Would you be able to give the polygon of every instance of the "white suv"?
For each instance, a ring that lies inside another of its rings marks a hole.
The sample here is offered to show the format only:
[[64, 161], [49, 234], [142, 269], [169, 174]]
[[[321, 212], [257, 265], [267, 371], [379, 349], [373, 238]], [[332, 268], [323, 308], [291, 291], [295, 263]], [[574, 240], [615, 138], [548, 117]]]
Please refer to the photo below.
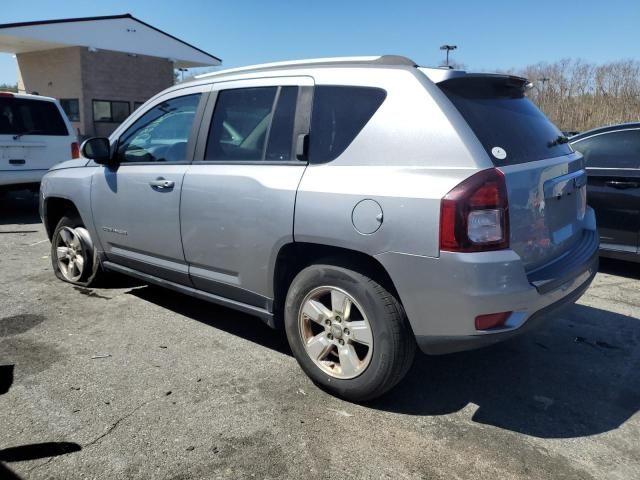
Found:
[[63, 110], [55, 99], [36, 95], [16, 94], [9, 92], [0, 92], [0, 190], [12, 188], [36, 188], [46, 171], [53, 165], [62, 161], [79, 157], [79, 149], [76, 135]]

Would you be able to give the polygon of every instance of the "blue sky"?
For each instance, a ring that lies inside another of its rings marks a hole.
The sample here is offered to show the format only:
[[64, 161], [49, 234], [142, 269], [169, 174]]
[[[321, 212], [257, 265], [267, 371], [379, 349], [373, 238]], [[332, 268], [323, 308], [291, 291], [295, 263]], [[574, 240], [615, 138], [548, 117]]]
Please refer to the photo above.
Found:
[[[491, 70], [518, 67], [542, 61], [551, 62], [567, 56], [600, 63], [614, 60], [640, 57], [640, 2], [613, 0], [522, 1], [460, 0], [456, 1], [402, 0], [389, 1], [367, 0], [280, 1], [258, 0], [170, 0], [89, 1], [85, 0], [23, 0], [2, 2], [0, 23], [129, 13], [223, 59], [226, 67], [289, 59], [347, 55], [403, 54], [423, 65], [441, 64], [443, 56], [438, 47], [444, 43], [457, 44], [458, 48], [452, 58], [467, 65], [469, 70]], [[15, 83], [15, 61], [10, 55], [0, 54], [0, 82]]]

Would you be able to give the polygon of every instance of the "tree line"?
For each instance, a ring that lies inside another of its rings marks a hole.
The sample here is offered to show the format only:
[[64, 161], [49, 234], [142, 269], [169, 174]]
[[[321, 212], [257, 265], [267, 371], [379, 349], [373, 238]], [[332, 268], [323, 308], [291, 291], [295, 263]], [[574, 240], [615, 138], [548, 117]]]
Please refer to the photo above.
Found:
[[18, 89], [17, 84], [12, 84], [0, 83], [0, 91], [7, 91], [17, 93], [18, 91]]
[[508, 72], [528, 78], [533, 85], [527, 94], [552, 121], [563, 131], [583, 131], [606, 125], [640, 120], [640, 60], [626, 60], [597, 64], [571, 59], [563, 59], [553, 63], [540, 63]]

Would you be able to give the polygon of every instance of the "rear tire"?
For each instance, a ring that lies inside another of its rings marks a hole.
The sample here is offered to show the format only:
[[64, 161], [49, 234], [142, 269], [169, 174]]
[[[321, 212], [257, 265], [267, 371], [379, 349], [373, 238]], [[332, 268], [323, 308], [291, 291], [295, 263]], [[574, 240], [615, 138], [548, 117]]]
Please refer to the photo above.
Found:
[[330, 264], [317, 264], [303, 269], [292, 281], [286, 299], [284, 320], [287, 337], [294, 355], [303, 370], [317, 385], [335, 395], [351, 401], [368, 401], [380, 396], [396, 385], [403, 378], [413, 362], [416, 345], [403, 308], [398, 299], [375, 279], [353, 270]]
[[51, 245], [51, 257], [54, 273], [60, 280], [84, 287], [96, 287], [104, 280], [105, 273], [102, 269], [90, 235], [79, 217], [72, 213], [66, 213], [59, 221], [53, 233]]

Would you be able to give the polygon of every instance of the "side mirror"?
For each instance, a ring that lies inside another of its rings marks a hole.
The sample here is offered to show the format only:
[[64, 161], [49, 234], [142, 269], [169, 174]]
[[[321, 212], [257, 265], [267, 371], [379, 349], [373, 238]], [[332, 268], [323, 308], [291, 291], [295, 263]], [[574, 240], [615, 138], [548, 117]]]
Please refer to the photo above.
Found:
[[100, 137], [95, 137], [85, 140], [82, 144], [81, 149], [81, 153], [83, 157], [93, 160], [96, 163], [102, 165], [109, 165], [113, 163], [112, 160], [110, 143], [108, 138]]

